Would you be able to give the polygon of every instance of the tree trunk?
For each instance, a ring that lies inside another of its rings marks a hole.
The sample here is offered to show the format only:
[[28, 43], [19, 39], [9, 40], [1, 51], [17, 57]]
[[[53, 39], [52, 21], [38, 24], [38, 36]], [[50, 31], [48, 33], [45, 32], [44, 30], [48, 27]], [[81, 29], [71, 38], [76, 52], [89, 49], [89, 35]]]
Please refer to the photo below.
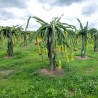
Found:
[[85, 51], [86, 45], [85, 47], [86, 43], [86, 35], [84, 34], [82, 34], [82, 46], [81, 57], [84, 58], [85, 58]]
[[11, 56], [9, 57], [13, 56], [13, 47], [12, 38], [9, 38], [8, 43], [8, 51], [7, 49], [8, 56]]
[[[24, 32], [24, 41], [26, 41], [26, 32]], [[27, 42], [24, 42], [24, 46], [27, 46]]]
[[49, 35], [48, 41], [49, 45], [49, 53], [48, 53], [50, 60], [50, 68], [52, 72], [55, 68], [55, 56], [53, 52], [53, 47], [52, 34], [52, 30], [50, 30]]
[[30, 44], [32, 40], [30, 38], [31, 38], [31, 34], [29, 34], [29, 40]]
[[98, 34], [94, 36], [95, 38], [94, 49], [95, 53], [96, 52], [98, 51]]

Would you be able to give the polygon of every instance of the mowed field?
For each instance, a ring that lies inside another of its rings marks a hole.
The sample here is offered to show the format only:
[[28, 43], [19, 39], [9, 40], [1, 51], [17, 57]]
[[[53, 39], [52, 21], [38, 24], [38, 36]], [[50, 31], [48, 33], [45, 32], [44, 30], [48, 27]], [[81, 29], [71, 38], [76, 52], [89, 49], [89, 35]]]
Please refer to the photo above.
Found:
[[[30, 43], [28, 43], [28, 47], [22, 47], [14, 46], [14, 56], [11, 58], [5, 58], [3, 57], [7, 55], [7, 42], [6, 45], [4, 47], [0, 47], [0, 98], [98, 98], [98, 53], [96, 53], [94, 52], [91, 44], [89, 44], [87, 49], [86, 50], [86, 56], [90, 57], [90, 59], [82, 60], [78, 58], [74, 58], [75, 60], [67, 63], [66, 59], [65, 54], [59, 53], [58, 54], [57, 64], [59, 63], [58, 61], [61, 60], [62, 65], [61, 63], [63, 70], [64, 68], [64, 74], [63, 76], [59, 76], [43, 75], [40, 73], [40, 69], [47, 68], [48, 70], [49, 66], [49, 59], [47, 55], [43, 52], [43, 58], [44, 62], [41, 62], [42, 58], [37, 52], [38, 50], [38, 46], [36, 46], [35, 47], [34, 42]], [[74, 52], [75, 57], [76, 56], [80, 56], [81, 54], [81, 42], [78, 42], [78, 47], [76, 52]], [[70, 53], [68, 53], [69, 55], [69, 59], [70, 57]]]

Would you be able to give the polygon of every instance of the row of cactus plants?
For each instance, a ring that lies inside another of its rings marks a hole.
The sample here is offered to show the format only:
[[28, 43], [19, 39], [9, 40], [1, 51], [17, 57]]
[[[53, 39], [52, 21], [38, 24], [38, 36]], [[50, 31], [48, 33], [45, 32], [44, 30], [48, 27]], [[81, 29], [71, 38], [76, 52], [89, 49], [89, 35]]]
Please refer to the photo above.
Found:
[[[54, 17], [50, 23], [48, 23], [37, 17], [32, 17], [30, 16], [27, 21], [27, 24], [24, 32], [22, 32], [24, 37], [24, 46], [27, 46], [27, 33], [29, 32], [29, 41], [32, 42], [30, 41], [34, 39], [36, 40], [35, 45], [39, 44], [39, 50], [38, 52], [40, 56], [41, 54], [41, 47], [43, 47], [45, 52], [48, 56], [50, 60], [50, 69], [53, 70], [54, 70], [56, 65], [57, 65], [57, 51], [62, 51], [62, 54], [66, 53], [65, 54], [65, 56], [67, 60], [67, 62], [69, 62], [69, 58], [67, 54], [67, 48], [71, 49], [70, 50], [71, 59], [73, 62], [74, 58], [74, 55], [73, 50], [76, 51], [78, 50], [76, 49], [75, 49], [77, 42], [78, 36], [79, 38], [82, 34], [82, 44], [81, 57], [85, 58], [86, 47], [88, 47], [88, 39], [91, 39], [88, 37], [92, 37], [91, 38], [94, 43], [94, 51], [97, 52], [98, 50], [98, 31], [94, 28], [88, 30], [88, 21], [87, 23], [85, 27], [84, 27], [79, 19], [77, 19], [80, 24], [80, 30], [77, 30], [75, 26], [67, 24], [68, 23], [61, 23], [60, 20], [62, 16], [60, 17]], [[16, 39], [20, 40], [21, 34], [20, 29], [22, 28], [19, 26], [15, 26], [11, 27], [6, 27], [1, 29], [3, 30], [0, 30], [0, 42], [2, 42], [4, 46], [4, 37], [7, 37], [8, 39], [8, 48], [7, 53], [8, 51], [8, 56], [13, 56], [13, 45], [14, 43], [15, 45]], [[29, 22], [31, 18], [34, 18], [37, 22], [41, 24], [41, 26], [35, 33], [34, 31], [32, 35], [31, 36], [31, 32], [29, 31], [27, 31], [28, 25], [29, 27]], [[61, 62], [59, 59], [59, 68], [61, 68]], [[42, 63], [43, 61], [43, 55], [42, 57]]]
[[[61, 23], [60, 21], [61, 17], [55, 17], [51, 19], [53, 20], [49, 23], [46, 22], [39, 18], [34, 16], [35, 17], [31, 17], [31, 15], [28, 19], [27, 24], [25, 30], [25, 32], [28, 27], [30, 19], [32, 18], [36, 19], [37, 22], [41, 24], [41, 26], [37, 31], [33, 33], [32, 37], [29, 39], [33, 40], [35, 38], [40, 37], [45, 44], [45, 46], [48, 52], [48, 56], [50, 59], [50, 69], [53, 70], [54, 70], [56, 65], [57, 59], [57, 46], [59, 51], [62, 50], [62, 54], [64, 52], [67, 59], [67, 62], [69, 62], [69, 60], [66, 50], [67, 46], [70, 50], [71, 56], [71, 60], [74, 60], [74, 55], [73, 50], [76, 51], [78, 50], [76, 48], [75, 50], [75, 45], [76, 47], [78, 36], [79, 38], [82, 34], [82, 44], [81, 57], [84, 58], [85, 56], [86, 49], [88, 42], [88, 35], [91, 34], [90, 30], [88, 30], [88, 21], [85, 27], [84, 28], [80, 20], [78, 19], [77, 19], [80, 24], [80, 30], [77, 30], [75, 26], [67, 24], [68, 23]], [[95, 42], [95, 46], [93, 46], [97, 49], [93, 49], [97, 51], [98, 46], [97, 46], [96, 42], [97, 44], [98, 42], [95, 40], [98, 39], [97, 37], [97, 33], [93, 33], [91, 36], [92, 38], [94, 37]], [[59, 59], [59, 67], [60, 69], [61, 62]], [[35, 45], [39, 43], [37, 42], [36, 42]], [[71, 41], [68, 41], [69, 40]]]

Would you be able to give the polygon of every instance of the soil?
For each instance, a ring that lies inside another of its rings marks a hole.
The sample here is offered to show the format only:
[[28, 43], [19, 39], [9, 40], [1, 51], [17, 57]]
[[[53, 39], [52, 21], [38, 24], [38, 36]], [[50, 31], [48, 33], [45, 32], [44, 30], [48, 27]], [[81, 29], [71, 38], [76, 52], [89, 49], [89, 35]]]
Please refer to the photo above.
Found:
[[6, 81], [8, 79], [2, 79], [2, 81]]
[[25, 47], [31, 47], [29, 46], [22, 46]]
[[86, 56], [83, 58], [80, 56], [75, 56], [75, 57], [83, 60], [92, 59], [90, 57]]
[[74, 95], [74, 92], [73, 91], [69, 91], [68, 93], [68, 97], [69, 95], [70, 97]]
[[2, 70], [1, 69], [0, 74], [7, 75], [15, 70], [10, 69], [8, 70]]
[[93, 68], [89, 68], [85, 70], [87, 71], [85, 72], [89, 73], [94, 71], [94, 69]]
[[13, 58], [10, 56], [4, 56], [5, 59], [9, 58]]
[[46, 69], [40, 69], [40, 73], [43, 75], [56, 76], [61, 76], [59, 77], [64, 76], [64, 69], [62, 67], [61, 69], [57, 68], [53, 71]]
[[[2, 70], [1, 69], [0, 74], [8, 76], [6, 78], [2, 78], [1, 81], [6, 81], [7, 79], [12, 77], [13, 76], [13, 72], [12, 74], [11, 72], [15, 71], [11, 69], [7, 70]], [[11, 75], [8, 74], [11, 73]]]

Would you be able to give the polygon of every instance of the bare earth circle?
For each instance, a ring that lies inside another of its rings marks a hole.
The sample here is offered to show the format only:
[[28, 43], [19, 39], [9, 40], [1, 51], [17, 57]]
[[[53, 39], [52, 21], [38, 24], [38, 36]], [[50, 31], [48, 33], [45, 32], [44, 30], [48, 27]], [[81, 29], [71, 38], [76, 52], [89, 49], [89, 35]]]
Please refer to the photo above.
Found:
[[40, 69], [40, 73], [43, 75], [56, 76], [64, 76], [64, 69], [62, 67], [61, 69], [57, 68], [53, 71], [46, 69]]
[[[6, 75], [7, 76], [6, 78], [2, 78], [0, 81], [6, 81], [8, 78], [11, 78], [13, 76], [13, 73], [12, 73], [14, 70], [11, 69], [8, 69], [8, 70], [0, 70], [0, 73], [1, 75]], [[10, 73], [11, 73], [11, 74]], [[10, 74], [10, 75], [9, 74]]]
[[7, 75], [15, 70], [9, 69], [7, 70], [0, 70], [0, 74]]
[[86, 69], [85, 72], [90, 73], [94, 71], [94, 68], [91, 67], [91, 68]]
[[68, 94], [68, 96], [73, 96], [74, 94], [74, 92], [73, 91], [69, 91]]
[[4, 56], [5, 59], [9, 58], [13, 58], [10, 56]]
[[29, 46], [22, 46], [25, 47], [31, 47]]
[[92, 59], [90, 57], [86, 56], [83, 58], [80, 56], [75, 56], [75, 57], [83, 60]]

